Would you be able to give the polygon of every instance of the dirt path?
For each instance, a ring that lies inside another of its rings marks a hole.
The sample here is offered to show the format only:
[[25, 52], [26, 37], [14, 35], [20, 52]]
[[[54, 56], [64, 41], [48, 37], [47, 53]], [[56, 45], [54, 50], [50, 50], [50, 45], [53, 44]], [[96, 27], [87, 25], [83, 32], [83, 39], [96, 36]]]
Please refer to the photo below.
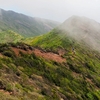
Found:
[[38, 50], [40, 49], [35, 49], [34, 52], [37, 56], [40, 56], [46, 59], [52, 60], [60, 63], [65, 62], [66, 62], [66, 59], [65, 59], [58, 55], [54, 53], [50, 52], [46, 52], [46, 53], [42, 51]]
[[3, 58], [3, 56], [0, 52], [0, 57]]
[[45, 52], [39, 49], [29, 50], [26, 51], [18, 48], [12, 47], [10, 48], [15, 52], [16, 56], [19, 56], [19, 53], [20, 51], [27, 54], [32, 54], [33, 53], [37, 56], [39, 56], [45, 58], [45, 59], [55, 61], [60, 63], [65, 62], [66, 62], [66, 59], [62, 58], [60, 55], [50, 52]]
[[7, 91], [5, 91], [2, 89], [0, 89], [0, 93], [1, 92], [7, 95], [10, 95], [11, 93]]

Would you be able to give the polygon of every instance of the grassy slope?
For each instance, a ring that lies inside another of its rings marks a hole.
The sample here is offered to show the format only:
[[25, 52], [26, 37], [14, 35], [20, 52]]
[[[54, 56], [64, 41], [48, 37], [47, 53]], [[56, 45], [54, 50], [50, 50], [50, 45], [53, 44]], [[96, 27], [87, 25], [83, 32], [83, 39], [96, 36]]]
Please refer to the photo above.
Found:
[[22, 36], [10, 30], [6, 31], [0, 32], [0, 43], [4, 43], [15, 42], [13, 43], [18, 42], [24, 39]]

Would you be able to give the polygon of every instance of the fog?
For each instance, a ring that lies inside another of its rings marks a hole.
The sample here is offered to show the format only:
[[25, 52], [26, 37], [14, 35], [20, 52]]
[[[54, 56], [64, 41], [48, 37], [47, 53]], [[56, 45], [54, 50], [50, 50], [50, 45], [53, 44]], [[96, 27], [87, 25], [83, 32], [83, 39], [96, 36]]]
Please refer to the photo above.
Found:
[[100, 24], [97, 22], [91, 19], [81, 16], [82, 17], [77, 16], [73, 16], [71, 17], [65, 21], [62, 25], [59, 26], [59, 30], [60, 28], [63, 32], [64, 30], [66, 34], [64, 34], [64, 38], [65, 36], [69, 36], [73, 38], [79, 42], [80, 40], [80, 42], [84, 41], [84, 43], [85, 43], [91, 48], [95, 50], [96, 50], [100, 51]]
[[0, 21], [2, 18], [2, 12], [0, 8]]

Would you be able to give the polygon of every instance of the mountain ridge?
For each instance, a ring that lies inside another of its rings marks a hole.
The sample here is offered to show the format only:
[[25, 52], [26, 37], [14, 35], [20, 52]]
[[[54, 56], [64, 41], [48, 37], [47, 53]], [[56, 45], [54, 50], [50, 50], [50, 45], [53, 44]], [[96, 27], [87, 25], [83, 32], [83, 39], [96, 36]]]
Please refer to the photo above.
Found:
[[38, 20], [35, 20], [36, 18], [24, 15], [24, 14], [13, 12], [15, 11], [6, 11], [1, 9], [0, 14], [1, 18], [0, 19], [0, 25], [1, 23], [0, 28], [1, 32], [3, 30], [12, 30], [18, 33], [23, 36], [27, 37], [36, 36], [40, 34], [43, 34], [48, 32], [52, 29], [58, 25], [59, 25], [59, 22], [49, 20], [38, 18]]
[[65, 36], [68, 35], [73, 38], [79, 41], [83, 41], [92, 48], [95, 49], [97, 48], [99, 50], [100, 50], [100, 48], [98, 48], [96, 47], [99, 47], [100, 30], [100, 23], [99, 23], [94, 20], [84, 17], [72, 16], [59, 26], [58, 27], [59, 30], [65, 31], [66, 35], [65, 33]]

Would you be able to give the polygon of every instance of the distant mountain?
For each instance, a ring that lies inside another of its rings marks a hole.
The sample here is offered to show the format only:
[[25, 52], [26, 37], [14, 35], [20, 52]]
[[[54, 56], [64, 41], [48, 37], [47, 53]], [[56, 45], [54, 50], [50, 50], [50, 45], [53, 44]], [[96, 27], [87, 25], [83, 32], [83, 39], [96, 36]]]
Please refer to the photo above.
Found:
[[37, 18], [30, 17], [19, 13], [17, 13], [13, 11], [6, 11], [1, 9], [0, 12], [0, 31], [11, 30], [12, 30], [18, 33], [23, 36], [28, 37], [35, 36], [46, 33], [53, 29], [54, 28], [59, 25], [59, 22], [49, 20], [45, 19]]

